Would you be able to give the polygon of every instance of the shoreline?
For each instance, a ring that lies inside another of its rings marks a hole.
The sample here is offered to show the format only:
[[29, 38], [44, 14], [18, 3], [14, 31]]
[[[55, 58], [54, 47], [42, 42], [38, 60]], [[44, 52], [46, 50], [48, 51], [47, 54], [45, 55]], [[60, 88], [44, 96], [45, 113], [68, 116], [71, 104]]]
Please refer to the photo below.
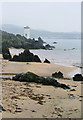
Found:
[[[30, 49], [30, 53], [31, 52], [39, 56], [40, 57], [42, 62], [43, 62], [46, 57], [50, 62], [52, 62], [56, 64], [67, 66], [73, 66], [74, 62], [75, 63], [79, 64], [80, 63], [80, 59], [81, 59], [79, 55], [79, 62], [77, 58], [75, 59], [72, 55], [72, 54], [69, 54], [69, 57], [71, 55], [72, 59], [71, 61], [71, 57], [70, 59], [67, 54], [68, 54], [68, 51], [66, 52], [64, 52], [62, 48], [62, 50], [57, 49], [59, 50], [56, 49], [51, 50], [47, 50], [43, 51], [43, 49]], [[10, 53], [13, 55], [18, 54], [24, 51], [22, 50], [24, 49], [20, 49], [10, 48], [11, 53], [10, 51]], [[55, 57], [51, 57], [50, 58], [50, 54], [53, 54], [51, 55]], [[63, 55], [62, 56], [62, 57], [59, 56]], [[76, 65], [75, 67], [77, 67]], [[54, 51], [55, 50], [55, 53]], [[70, 53], [70, 50], [69, 52]], [[65, 57], [66, 56], [68, 57]], [[60, 59], [62, 60], [59, 60]]]
[[[2, 71], [0, 71], [0, 78], [6, 75], [11, 75], [9, 76], [13, 75], [17, 75], [16, 74], [24, 72], [25, 74], [25, 72], [29, 72], [29, 71], [39, 75], [40, 76], [47, 77], [51, 77], [52, 75], [52, 73], [61, 71], [64, 75], [66, 78], [72, 78], [75, 74], [80, 73], [81, 73], [81, 69], [78, 67], [71, 65], [72, 66], [68, 65], [67, 65], [59, 63], [53, 63], [51, 62], [50, 64], [46, 63], [30, 62], [19, 62], [4, 60], [2, 58], [2, 54], [0, 54], [0, 59], [2, 60], [0, 60], [2, 65], [0, 65], [2, 67]], [[16, 69], [15, 67], [16, 65]]]

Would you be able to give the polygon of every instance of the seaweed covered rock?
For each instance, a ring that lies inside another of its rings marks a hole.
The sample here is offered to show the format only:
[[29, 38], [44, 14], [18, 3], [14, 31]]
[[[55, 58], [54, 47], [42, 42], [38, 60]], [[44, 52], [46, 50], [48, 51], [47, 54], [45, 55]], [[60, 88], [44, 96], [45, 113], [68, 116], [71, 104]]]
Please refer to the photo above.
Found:
[[2, 54], [4, 59], [9, 59], [7, 60], [11, 59], [11, 55], [9, 51], [8, 47], [2, 47]]
[[63, 78], [63, 73], [59, 71], [60, 72], [56, 72], [52, 74], [52, 77], [59, 78]]
[[46, 77], [41, 77], [31, 72], [26, 72], [28, 73], [22, 73], [18, 74], [12, 78], [13, 80], [23, 82], [31, 82], [40, 83], [44, 85], [51, 85], [56, 87], [60, 87], [64, 89], [70, 89], [67, 85], [59, 83], [60, 82], [56, 82], [58, 81], [54, 79], [49, 77], [45, 78]]
[[44, 63], [50, 63], [50, 61], [46, 59], [45, 58]]
[[56, 84], [58, 84], [57, 80], [53, 79], [54, 78], [46, 77], [48, 78], [44, 78], [46, 79], [42, 81], [42, 84], [45, 85], [51, 85], [56, 86]]
[[20, 81], [33, 82], [34, 79], [34, 81], [38, 80], [39, 76], [38, 76], [35, 74], [31, 72], [26, 72], [28, 73], [23, 73], [17, 74], [14, 78], [13, 76], [13, 80]]
[[40, 58], [36, 55], [35, 55], [32, 53], [27, 49], [24, 49], [26, 50], [22, 53], [18, 55], [20, 56], [16, 55], [15, 54], [11, 60], [10, 58], [10, 61], [14, 61], [25, 62], [41, 62]]
[[76, 81], [83, 81], [83, 77], [82, 74], [76, 74], [75, 76], [74, 74], [73, 80]]

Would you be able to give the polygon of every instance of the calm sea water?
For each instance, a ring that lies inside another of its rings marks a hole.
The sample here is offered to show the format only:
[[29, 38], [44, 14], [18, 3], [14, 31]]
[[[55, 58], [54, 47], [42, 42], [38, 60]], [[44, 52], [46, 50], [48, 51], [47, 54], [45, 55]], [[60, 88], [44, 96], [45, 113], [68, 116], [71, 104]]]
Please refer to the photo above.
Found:
[[[31, 52], [33, 52], [35, 54], [39, 55], [42, 60], [44, 60], [46, 58], [50, 60], [52, 62], [60, 64], [68, 65], [72, 65], [74, 63], [80, 64], [81, 62], [81, 40], [79, 39], [45, 39], [45, 43], [46, 42], [50, 44], [55, 46], [55, 49], [51, 50], [31, 50]], [[57, 42], [57, 44], [53, 44], [53, 42]]]
[[[46, 58], [52, 62], [55, 63], [59, 64], [68, 65], [70, 66], [75, 63], [80, 64], [81, 62], [81, 39], [44, 39], [45, 42], [50, 44], [51, 45], [55, 46], [55, 49], [51, 50], [41, 50], [43, 49], [37, 50], [30, 50], [31, 52], [39, 56], [42, 60], [43, 62], [45, 58]], [[18, 54], [24, 50], [22, 49], [18, 50], [14, 49], [10, 49], [10, 52], [14, 54]], [[53, 42], [57, 42], [57, 44], [53, 44]]]

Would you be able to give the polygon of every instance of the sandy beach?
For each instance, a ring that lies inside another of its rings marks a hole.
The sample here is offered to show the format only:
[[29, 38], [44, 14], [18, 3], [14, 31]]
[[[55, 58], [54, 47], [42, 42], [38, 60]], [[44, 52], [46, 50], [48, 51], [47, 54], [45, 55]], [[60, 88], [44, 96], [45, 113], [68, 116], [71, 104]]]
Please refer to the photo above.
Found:
[[7, 120], [7, 118], [16, 120], [17, 119], [21, 120], [21, 118], [33, 118], [35, 119], [44, 118], [44, 120], [52, 120], [53, 118], [62, 120], [62, 118], [67, 118], [67, 120], [83, 120], [83, 112], [82, 108], [83, 96], [82, 92], [83, 82], [83, 65], [82, 58], [83, 60], [82, 51], [82, 21], [82, 12], [83, 2], [74, 2], [79, 0], [75, 0], [72, 2], [67, 1], [51, 1], [47, 0], [38, 2], [33, 0], [32, 1], [22, 0], [13, 0], [13, 2], [4, 0], [0, 5], [1, 10], [0, 13], [2, 17], [0, 27], [0, 44], [1, 42], [0, 49], [0, 118]]
[[43, 63], [29, 62], [12, 62], [7, 60], [3, 60], [2, 71], [3, 74], [15, 74], [13, 75], [20, 73], [24, 72], [24, 73], [28, 72], [32, 72], [40, 76], [49, 77], [47, 76], [52, 76], [52, 73], [61, 71], [64, 75], [64, 77], [70, 77], [67, 75], [75, 70], [77, 70], [77, 68], [75, 67], [70, 67], [56, 64], [52, 63], [48, 64], [49, 63]]
[[[52, 63], [50, 64], [44, 63], [40, 63], [28, 62], [30, 63], [24, 62], [11, 62], [7, 60], [3, 60], [2, 65], [2, 88], [2, 104], [5, 111], [2, 112], [2, 117], [5, 118], [81, 118], [81, 103], [82, 99], [81, 92], [81, 82], [77, 82], [73, 81], [71, 77], [68, 76], [68, 74], [72, 72], [78, 68], [74, 67], [63, 66], [56, 64]], [[48, 76], [52, 76], [52, 73], [58, 71], [56, 72], [61, 71], [64, 75], [65, 79], [56, 79], [61, 83], [63, 83], [70, 86], [71, 89], [67, 90], [65, 90], [62, 88], [56, 88], [52, 86], [48, 86], [34, 83], [20, 82], [11, 80], [7, 80], [4, 78], [11, 77], [19, 73], [25, 72], [24, 73], [28, 72], [28, 71], [32, 72], [40, 76], [46, 77]], [[72, 91], [72, 89], [75, 89], [75, 91]]]
[[4, 111], [2, 115], [4, 119], [5, 118], [81, 118], [81, 83], [79, 82], [75, 82], [67, 80], [61, 81], [63, 80], [59, 80], [60, 82], [65, 83], [69, 85], [70, 85], [71, 89], [75, 89], [76, 91], [65, 90], [61, 88], [56, 88], [52, 86], [46, 86], [39, 84], [34, 83], [30, 83], [22, 82], [24, 83], [12, 81], [7, 81], [3, 80], [2, 84], [3, 88], [3, 106], [6, 111]]

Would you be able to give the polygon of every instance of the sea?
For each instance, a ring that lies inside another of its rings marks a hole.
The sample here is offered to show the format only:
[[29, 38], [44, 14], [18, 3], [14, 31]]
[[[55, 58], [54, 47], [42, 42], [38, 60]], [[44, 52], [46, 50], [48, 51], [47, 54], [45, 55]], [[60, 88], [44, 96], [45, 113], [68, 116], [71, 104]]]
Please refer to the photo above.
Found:
[[[81, 39], [42, 39], [47, 43], [45, 44], [49, 44], [56, 47], [52, 50], [48, 50], [40, 49], [30, 50], [32, 53], [38, 55], [43, 62], [45, 59], [46, 58], [50, 61], [57, 64], [69, 66], [75, 66], [80, 67], [81, 65]], [[17, 49], [11, 48], [10, 51], [12, 54], [17, 54], [17, 55], [25, 50], [21, 49]], [[55, 44], [53, 43], [56, 42]]]

